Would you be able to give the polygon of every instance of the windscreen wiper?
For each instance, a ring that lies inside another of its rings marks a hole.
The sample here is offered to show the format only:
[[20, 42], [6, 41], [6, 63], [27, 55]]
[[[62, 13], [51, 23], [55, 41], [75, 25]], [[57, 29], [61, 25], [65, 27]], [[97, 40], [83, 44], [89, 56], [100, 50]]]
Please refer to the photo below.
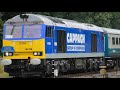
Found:
[[14, 31], [16, 25], [13, 25], [13, 27], [10, 35], [12, 35]]

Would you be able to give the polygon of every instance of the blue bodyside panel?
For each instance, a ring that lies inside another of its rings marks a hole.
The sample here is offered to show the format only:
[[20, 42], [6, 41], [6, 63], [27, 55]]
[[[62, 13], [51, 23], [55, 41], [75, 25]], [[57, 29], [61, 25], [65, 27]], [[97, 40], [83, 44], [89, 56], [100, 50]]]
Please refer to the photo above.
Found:
[[[66, 36], [65, 38], [67, 42], [66, 43], [66, 48], [67, 46], [66, 51], [66, 53], [91, 53], [91, 34], [93, 33], [97, 35], [97, 52], [99, 53], [103, 52], [104, 54], [104, 43], [103, 32], [93, 31], [87, 30], [83, 30], [72, 28], [61, 27], [55, 26], [54, 33], [53, 43], [57, 43], [57, 30], [62, 30], [66, 31]], [[57, 45], [52, 46], [54, 45], [53, 44], [50, 46], [47, 45], [46, 48], [46, 53], [56, 53], [57, 51]], [[71, 40], [68, 36], [70, 36], [70, 34], [78, 35], [77, 36], [79, 39], [76, 40], [75, 38], [76, 41], [72, 41], [73, 37]], [[46, 39], [46, 42], [50, 41], [50, 39]], [[52, 38], [51, 41], [52, 43]], [[85, 39], [84, 37], [85, 35]], [[69, 42], [68, 40], [69, 38]]]
[[53, 53], [53, 38], [45, 38], [45, 52], [48, 53]]
[[99, 31], [97, 34], [97, 52], [104, 52], [104, 37], [103, 32], [100, 33]]

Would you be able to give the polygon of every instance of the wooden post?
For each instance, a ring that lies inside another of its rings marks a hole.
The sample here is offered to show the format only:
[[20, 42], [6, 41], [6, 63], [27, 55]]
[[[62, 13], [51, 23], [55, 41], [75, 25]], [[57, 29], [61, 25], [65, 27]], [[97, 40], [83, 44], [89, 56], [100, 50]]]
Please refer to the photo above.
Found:
[[106, 72], [107, 74], [106, 67], [106, 66], [99, 66], [100, 69], [101, 67], [100, 73], [103, 77], [104, 79], [105, 77]]

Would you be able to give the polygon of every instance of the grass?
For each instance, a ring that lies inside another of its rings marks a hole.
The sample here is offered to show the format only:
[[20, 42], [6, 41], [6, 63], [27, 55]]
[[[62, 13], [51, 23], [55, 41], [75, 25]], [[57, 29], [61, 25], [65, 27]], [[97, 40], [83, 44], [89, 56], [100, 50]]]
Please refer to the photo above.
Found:
[[5, 72], [4, 71], [4, 66], [2, 65], [0, 65], [0, 78], [9, 78], [9, 74]]
[[9, 74], [5, 72], [4, 71], [4, 66], [2, 65], [0, 65], [0, 78], [9, 78]]
[[[4, 66], [2, 65], [0, 65], [0, 78], [9, 78], [9, 74], [5, 72], [4, 71]], [[2, 58], [2, 53], [0, 53], [0, 58]]]
[[8, 73], [4, 72], [2, 73], [0, 73], [0, 78], [10, 78]]

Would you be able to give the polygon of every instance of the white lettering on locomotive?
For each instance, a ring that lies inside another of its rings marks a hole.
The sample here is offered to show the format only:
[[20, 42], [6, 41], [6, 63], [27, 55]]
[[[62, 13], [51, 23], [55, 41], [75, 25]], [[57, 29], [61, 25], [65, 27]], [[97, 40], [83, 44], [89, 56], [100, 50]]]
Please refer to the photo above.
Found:
[[[70, 43], [70, 44], [77, 44], [77, 45], [67, 45], [67, 51], [85, 51], [85, 45], [80, 45], [80, 44], [85, 44], [85, 34], [67, 33], [67, 43]], [[78, 45], [79, 44], [79, 45]]]
[[85, 51], [85, 45], [67, 45], [67, 51]]
[[67, 33], [67, 43], [81, 43], [81, 44], [85, 43], [85, 34], [81, 34], [71, 33]]

